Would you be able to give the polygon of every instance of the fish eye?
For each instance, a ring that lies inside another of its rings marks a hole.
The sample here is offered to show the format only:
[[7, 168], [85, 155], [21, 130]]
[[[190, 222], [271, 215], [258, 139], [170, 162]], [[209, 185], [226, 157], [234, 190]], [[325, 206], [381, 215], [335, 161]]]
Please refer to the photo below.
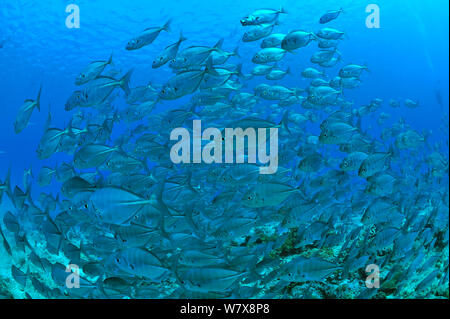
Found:
[[120, 263], [120, 258], [118, 256], [116, 259], [117, 264], [118, 263]]
[[88, 203], [84, 204], [84, 206], [87, 210], [88, 208], [88, 204], [86, 204]]
[[164, 88], [161, 92], [162, 94], [166, 94], [164, 93], [166, 92]]
[[80, 76], [83, 78], [85, 78], [85, 75], [83, 74]]

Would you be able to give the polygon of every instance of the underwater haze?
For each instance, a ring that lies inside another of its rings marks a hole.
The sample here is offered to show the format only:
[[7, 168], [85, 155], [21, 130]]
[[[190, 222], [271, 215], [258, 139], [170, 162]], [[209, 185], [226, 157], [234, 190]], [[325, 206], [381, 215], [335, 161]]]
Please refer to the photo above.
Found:
[[366, 1], [224, 0], [134, 1], [46, 1], [0, 0], [0, 209], [0, 298], [217, 298], [318, 299], [449, 298], [449, 114], [449, 1], [390, 0]]

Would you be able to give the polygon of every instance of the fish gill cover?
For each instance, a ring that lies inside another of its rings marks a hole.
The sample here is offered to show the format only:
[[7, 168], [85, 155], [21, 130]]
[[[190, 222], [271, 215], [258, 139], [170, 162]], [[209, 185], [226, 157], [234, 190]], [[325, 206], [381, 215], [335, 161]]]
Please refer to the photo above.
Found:
[[449, 281], [448, 78], [448, 1], [382, 1], [369, 5], [364, 1], [199, 1], [48, 1], [0, 0], [1, 141], [0, 146], [0, 297], [7, 298], [448, 298]]

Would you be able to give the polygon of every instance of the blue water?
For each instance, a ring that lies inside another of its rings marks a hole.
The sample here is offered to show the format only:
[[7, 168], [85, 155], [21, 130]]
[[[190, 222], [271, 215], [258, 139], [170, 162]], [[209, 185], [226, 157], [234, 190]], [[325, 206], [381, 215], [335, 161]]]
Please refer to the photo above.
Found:
[[[345, 91], [345, 99], [354, 102], [355, 107], [369, 104], [372, 99], [380, 97], [384, 102], [382, 111], [390, 114], [389, 123], [395, 123], [401, 117], [417, 132], [431, 132], [428, 144], [441, 143], [444, 155], [448, 146], [448, 131], [439, 131], [442, 123], [448, 120], [449, 90], [449, 30], [448, 2], [444, 0], [429, 1], [409, 0], [379, 0], [375, 3], [380, 7], [380, 29], [368, 29], [365, 24], [368, 1], [337, 1], [257, 0], [237, 1], [233, 0], [207, 1], [202, 0], [150, 1], [141, 0], [125, 1], [100, 0], [94, 1], [52, 1], [0, 0], [0, 74], [0, 181], [5, 176], [9, 166], [12, 171], [11, 184], [23, 187], [23, 171], [31, 167], [35, 177], [43, 166], [53, 166], [72, 157], [59, 153], [44, 161], [37, 159], [36, 150], [43, 132], [49, 108], [51, 112], [53, 126], [64, 128], [74, 112], [65, 112], [64, 106], [71, 93], [78, 88], [74, 83], [74, 79], [86, 65], [95, 60], [105, 60], [113, 52], [114, 66], [122, 75], [130, 68], [135, 69], [129, 86], [134, 87], [150, 82], [162, 85], [172, 76], [172, 71], [167, 65], [154, 71], [151, 66], [154, 57], [168, 45], [177, 41], [180, 30], [188, 40], [181, 48], [191, 45], [213, 46], [219, 38], [224, 38], [224, 49], [231, 51], [239, 44], [243, 71], [248, 75], [254, 66], [250, 60], [259, 47], [260, 42], [241, 43], [242, 34], [247, 30], [239, 23], [241, 18], [259, 8], [285, 8], [289, 13], [280, 17], [281, 23], [274, 32], [285, 33], [295, 29], [317, 31], [324, 26], [318, 23], [319, 17], [328, 10], [344, 8], [344, 12], [329, 26], [347, 32], [339, 47], [343, 59], [341, 63], [326, 71], [333, 75], [345, 64], [354, 63], [368, 66], [370, 72], [365, 73], [360, 88]], [[317, 45], [311, 45], [293, 54], [289, 54], [277, 65], [283, 70], [290, 65], [292, 74], [279, 82], [288, 87], [307, 87], [309, 82], [300, 75], [302, 70], [313, 65], [308, 60], [317, 49]], [[125, 51], [125, 45], [132, 37], [148, 27], [163, 25], [170, 17], [173, 21], [171, 33], [161, 33], [154, 43], [136, 51]], [[15, 134], [13, 125], [20, 107], [25, 99], [35, 99], [42, 83], [41, 111], [34, 110], [27, 128], [19, 134]], [[79, 29], [66, 28], [66, 5], [76, 3], [80, 8], [81, 25]], [[390, 99], [404, 100], [408, 98], [419, 102], [420, 106], [414, 109], [404, 107], [392, 108], [388, 105]], [[374, 116], [363, 119], [363, 128], [374, 136], [382, 132]], [[165, 101], [157, 107], [156, 113], [184, 105], [189, 97], [173, 101]], [[59, 185], [42, 188], [33, 183], [32, 194], [37, 198], [42, 191], [57, 194]], [[268, 82], [263, 78], [255, 78], [248, 81], [248, 91], [258, 84]], [[122, 98], [114, 102], [118, 108], [126, 105]]]
[[[349, 93], [348, 99], [354, 100], [356, 104], [368, 103], [374, 96], [384, 99], [409, 97], [419, 101], [424, 106], [414, 110], [389, 110], [392, 116], [402, 116], [417, 129], [430, 129], [436, 131], [443, 111], [436, 100], [435, 89], [441, 92], [444, 106], [448, 105], [448, 3], [442, 0], [429, 3], [421, 1], [378, 1], [381, 12], [381, 29], [368, 29], [365, 24], [367, 3], [362, 1], [328, 1], [300, 3], [296, 1], [247, 1], [240, 3], [231, 0], [210, 2], [204, 1], [151, 2], [138, 0], [125, 4], [120, 1], [75, 1], [80, 7], [81, 29], [68, 29], [64, 23], [68, 14], [64, 10], [71, 1], [60, 1], [51, 4], [39, 2], [3, 0], [1, 8], [2, 39], [7, 39], [0, 53], [0, 61], [2, 104], [0, 120], [3, 133], [0, 138], [0, 166], [5, 167], [13, 163], [13, 175], [16, 181], [21, 181], [22, 169], [32, 167], [38, 169], [43, 163], [37, 159], [34, 151], [39, 141], [47, 116], [47, 109], [50, 104], [54, 123], [68, 123], [69, 116], [63, 107], [67, 99], [75, 89], [74, 79], [85, 65], [94, 60], [105, 59], [114, 51], [114, 62], [117, 68], [127, 70], [131, 65], [136, 69], [131, 83], [141, 85], [153, 80], [157, 84], [159, 78], [165, 79], [172, 73], [167, 67], [156, 70], [151, 69], [151, 59], [167, 45], [176, 41], [180, 29], [193, 45], [212, 45], [225, 35], [225, 48], [231, 51], [239, 42], [244, 31], [238, 22], [242, 17], [256, 8], [284, 7], [289, 11], [276, 31], [282, 33], [294, 29], [320, 30], [317, 17], [337, 6], [345, 7], [345, 14], [333, 23], [333, 27], [347, 31], [349, 39], [342, 42], [339, 48], [346, 63], [366, 63], [370, 68], [370, 74], [359, 89]], [[146, 26], [161, 25], [170, 17], [174, 19], [173, 35], [163, 34], [150, 47], [129, 53], [124, 48], [131, 35], [137, 34]], [[14, 135], [13, 122], [24, 99], [35, 98], [41, 82], [43, 83], [42, 112], [35, 112], [31, 120], [32, 125], [19, 135]], [[307, 58], [298, 60], [296, 56], [288, 56], [283, 64], [290, 65], [297, 75], [310, 64]], [[241, 56], [250, 58], [260, 43], [256, 42], [241, 46]], [[294, 86], [308, 83], [297, 76], [286, 78], [284, 84]], [[308, 58], [315, 50], [310, 47], [298, 54]], [[175, 107], [177, 102], [165, 103]]]

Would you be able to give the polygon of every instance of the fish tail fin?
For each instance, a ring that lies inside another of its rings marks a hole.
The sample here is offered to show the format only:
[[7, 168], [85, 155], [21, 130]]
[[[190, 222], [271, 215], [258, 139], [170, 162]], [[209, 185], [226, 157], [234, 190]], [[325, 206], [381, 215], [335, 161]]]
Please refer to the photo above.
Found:
[[67, 129], [67, 135], [73, 138], [76, 136], [73, 130], [73, 125], [72, 123], [73, 119], [69, 119], [71, 120], [69, 122], [66, 131]]
[[159, 229], [162, 236], [170, 241], [172, 239], [170, 234], [168, 233], [167, 232], [165, 228], [165, 218], [164, 213], [161, 213], [160, 219], [159, 222]]
[[130, 79], [133, 72], [133, 69], [130, 69], [120, 80], [120, 87], [122, 88], [126, 95], [128, 95], [130, 94], [130, 90], [129, 85]]
[[242, 78], [245, 75], [242, 72], [242, 65], [243, 67], [242, 63], [241, 63], [237, 65], [236, 73], [238, 77]]
[[212, 75], [217, 76], [219, 75], [217, 71], [214, 68], [212, 62], [212, 57], [210, 56], [207, 61], [206, 64], [204, 72], [205, 74], [207, 73]]
[[215, 44], [213, 48], [216, 50], [220, 50], [222, 49], [222, 45], [223, 45], [224, 40], [223, 38], [221, 39]]
[[103, 152], [108, 153], [112, 153], [117, 152], [122, 154], [126, 154], [126, 152], [123, 148], [124, 143], [125, 143], [124, 139], [120, 139], [120, 140], [116, 146], [112, 147], [105, 151]]
[[300, 195], [304, 200], [306, 200], [308, 199], [304, 191], [306, 190], [305, 181], [307, 180], [303, 179], [295, 189]]
[[190, 107], [189, 111], [193, 114], [199, 116], [199, 115], [196, 110], [196, 103], [190, 103]]
[[41, 83], [40, 87], [36, 101], [36, 105], [39, 112], [40, 110], [40, 101], [42, 90], [42, 85]]
[[363, 67], [363, 69], [370, 73], [371, 73], [370, 69], [367, 67], [367, 63], [364, 63], [362, 67]]
[[[4, 186], [5, 190], [5, 193], [11, 198], [12, 198], [11, 181], [11, 165], [10, 165], [7, 172], [4, 180], [2, 186]], [[1, 201], [1, 196], [0, 199]]]
[[281, 6], [279, 10], [279, 13], [286, 14], [288, 14], [288, 12]]
[[151, 79], [150, 79], [147, 84], [147, 88], [149, 88], [153, 90], [154, 90], [153, 80]]
[[[244, 74], [244, 80], [249, 81], [253, 79], [254, 77], [254, 75], [252, 74]], [[246, 85], [245, 81], [244, 84], [245, 85]], [[247, 86], [242, 86], [245, 87]]]
[[171, 32], [171, 25], [172, 19], [169, 19], [164, 25], [162, 28], [162, 30], [166, 31], [167, 32]]
[[112, 51], [108, 60], [107, 65], [114, 65], [113, 60], [113, 53]]
[[113, 123], [117, 123], [120, 122], [120, 117], [118, 109], [116, 109], [111, 120], [112, 120]]
[[180, 31], [180, 37], [178, 43], [180, 43], [184, 41], [188, 40], [185, 36], [184, 38], [182, 31]]
[[[27, 181], [27, 180], [25, 177], [24, 179], [25, 195], [26, 198], [29, 203], [33, 203], [32, 197], [31, 195], [32, 191], [31, 193], [32, 180], [31, 179]], [[46, 212], [47, 214], [49, 213], [47, 212]]]
[[303, 89], [299, 88], [294, 88], [294, 94], [297, 98], [301, 97], [301, 95], [304, 91]]
[[394, 148], [394, 144], [390, 144], [389, 146], [388, 153], [386, 155], [386, 159], [385, 164], [389, 169], [391, 168], [392, 160], [392, 159], [398, 155], [398, 151]]
[[194, 193], [198, 193], [198, 189], [192, 185], [192, 171], [189, 170], [187, 174], [187, 178], [186, 181], [187, 185], [191, 191], [196, 192]]
[[146, 158], [145, 158], [141, 160], [139, 160], [142, 164], [144, 168], [145, 172], [150, 173], [150, 169], [147, 162]]
[[318, 41], [319, 39], [319, 38], [313, 31], [312, 33], [311, 31], [310, 36], [312, 36], [313, 40]]
[[237, 47], [235, 48], [232, 55], [235, 56], [239, 58], [241, 58], [240, 54], [239, 53], [239, 46], [235, 46]]
[[295, 55], [299, 53], [294, 50], [285, 50], [285, 51]]
[[291, 133], [288, 126], [289, 122], [289, 110], [286, 110], [283, 115], [282, 119], [280, 121], [278, 126], [279, 126], [286, 129], [289, 133]]
[[100, 275], [94, 283], [95, 287], [106, 297], [110, 297], [109, 296], [105, 290], [104, 287], [104, 283], [103, 285], [104, 278], [101, 276]]
[[51, 115], [51, 105], [49, 102], [49, 107], [48, 114], [46, 122], [44, 126], [44, 131], [48, 129], [50, 127], [52, 118]]
[[163, 198], [163, 194], [165, 187], [166, 180], [166, 176], [163, 176], [160, 182], [156, 184], [156, 188], [155, 193], [157, 200], [162, 209], [163, 209], [162, 214], [163, 216], [164, 214], [164, 213], [170, 216], [172, 216], [166, 204], [164, 203]]
[[422, 135], [423, 141], [427, 146], [428, 144], [429, 139], [432, 134], [433, 133], [429, 130], [422, 130]]
[[356, 127], [359, 132], [362, 132], [362, 127], [361, 122], [362, 124], [362, 118], [361, 116], [357, 116], [357, 118]]
[[[344, 97], [343, 90], [344, 86], [343, 88], [343, 84], [342, 81], [340, 81], [339, 86], [339, 91], [337, 91], [337, 97], [342, 96], [340, 97]], [[333, 94], [332, 92], [331, 94]]]
[[185, 216], [187, 221], [190, 225], [193, 230], [197, 236], [201, 238], [205, 236], [200, 236], [198, 226], [195, 222], [193, 218], [194, 206], [194, 204], [190, 204], [186, 207], [185, 212]]
[[388, 154], [391, 155], [395, 152], [394, 151], [393, 144], [391, 144], [389, 145]]
[[168, 265], [168, 269], [172, 270], [173, 273], [181, 288], [185, 289], [184, 286], [185, 282], [183, 280], [180, 276], [178, 271], [179, 259], [179, 253], [175, 253], [177, 254], [173, 254], [173, 263], [171, 263]]
[[390, 144], [387, 155], [390, 160], [391, 158], [397, 156], [398, 154], [395, 148], [394, 149], [394, 144]]

